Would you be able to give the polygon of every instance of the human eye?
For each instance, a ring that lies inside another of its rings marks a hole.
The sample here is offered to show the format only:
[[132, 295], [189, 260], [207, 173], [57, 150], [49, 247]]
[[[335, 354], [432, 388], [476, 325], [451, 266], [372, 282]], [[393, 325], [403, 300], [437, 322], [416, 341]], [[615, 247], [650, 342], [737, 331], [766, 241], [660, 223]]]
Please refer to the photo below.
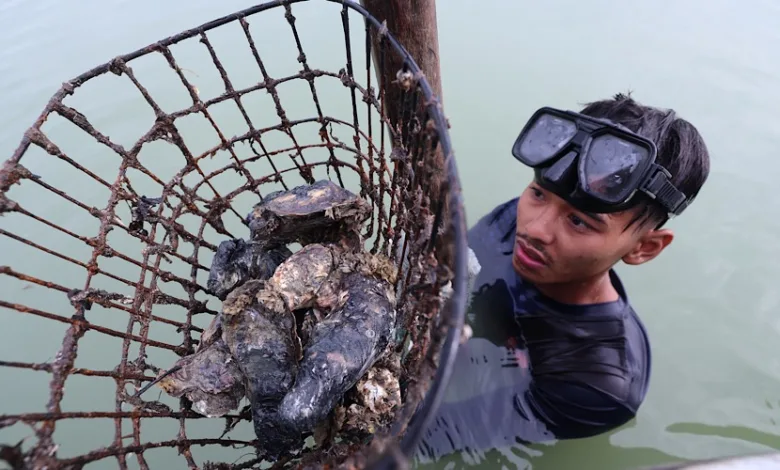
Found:
[[588, 231], [594, 229], [589, 224], [582, 219], [582, 218], [575, 214], [571, 214], [569, 217], [569, 220], [574, 229], [581, 232], [584, 231]]

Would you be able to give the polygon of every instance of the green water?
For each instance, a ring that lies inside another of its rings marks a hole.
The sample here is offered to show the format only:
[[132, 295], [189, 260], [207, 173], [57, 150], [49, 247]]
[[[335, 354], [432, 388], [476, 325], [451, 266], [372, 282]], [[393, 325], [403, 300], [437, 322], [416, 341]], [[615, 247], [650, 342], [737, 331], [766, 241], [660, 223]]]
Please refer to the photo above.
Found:
[[[780, 48], [780, 5], [770, 0], [732, 1], [564, 1], [530, 2], [445, 0], [438, 4], [441, 63], [446, 109], [464, 188], [468, 220], [472, 222], [496, 205], [520, 193], [531, 173], [515, 164], [509, 152], [514, 137], [532, 111], [542, 105], [575, 108], [582, 103], [631, 89], [641, 102], [675, 109], [699, 128], [711, 150], [712, 175], [695, 204], [670, 225], [678, 236], [663, 256], [640, 268], [617, 267], [649, 332], [653, 348], [653, 375], [648, 397], [636, 419], [613, 433], [590, 439], [493, 451], [477, 463], [455, 455], [437, 467], [568, 469], [627, 469], [664, 462], [780, 450], [780, 362], [778, 354], [780, 294], [776, 292], [780, 200], [773, 191], [780, 166], [773, 158], [780, 141]], [[30, 1], [8, 0], [0, 4], [0, 157], [11, 156], [23, 134], [61, 83], [112, 57], [250, 5], [239, 1]], [[110, 137], [128, 148], [153, 122], [151, 111], [132, 87], [108, 81], [79, 92], [71, 101]], [[51, 362], [67, 325], [0, 308], [0, 359], [10, 361]], [[308, 58], [336, 72], [344, 56], [337, 5], [312, 5], [295, 9]], [[84, 269], [49, 259], [7, 237], [0, 237], [0, 264], [70, 287], [84, 287]], [[46, 410], [49, 374], [3, 368], [0, 415]], [[273, 76], [297, 69], [291, 34], [279, 11], [269, 19], [253, 21], [253, 34]], [[23, 162], [48, 182], [90, 205], [104, 208], [108, 190], [71, 173], [39, 152]], [[60, 422], [54, 435], [64, 458], [112, 443], [116, 431], [113, 420]], [[65, 152], [113, 184], [119, 160], [54, 120], [48, 129]], [[33, 212], [92, 237], [99, 227], [90, 215], [35, 194], [27, 183], [8, 194]], [[74, 375], [66, 383], [63, 411], [114, 410], [115, 381]], [[58, 293], [4, 276], [0, 278], [0, 299], [67, 316], [73, 311]], [[36, 232], [41, 226], [13, 213], [0, 219], [0, 227], [86, 262], [92, 250], [69, 237]], [[167, 111], [179, 108], [188, 100], [172, 73], [154, 75], [163, 63], [158, 58], [133, 67]], [[259, 81], [255, 63], [231, 44], [241, 39], [239, 29], [214, 39], [237, 89]], [[105, 370], [116, 366], [122, 342], [90, 331], [81, 342], [77, 366]], [[205, 65], [205, 47], [173, 50], [203, 97], [222, 92], [219, 76]], [[166, 182], [184, 162], [164, 160], [165, 147], [146, 149], [139, 159]], [[306, 84], [282, 91], [291, 118], [313, 115]], [[150, 419], [141, 424], [142, 441], [177, 439], [179, 423]], [[87, 314], [91, 321], [124, 333], [128, 314], [95, 307]], [[144, 453], [150, 468], [185, 468], [184, 459], [161, 449]], [[243, 451], [194, 447], [195, 460], [236, 460]], [[214, 116], [231, 137], [247, 131], [234, 109]], [[344, 110], [344, 89], [322, 87], [323, 107]], [[119, 259], [104, 260], [111, 272], [137, 282], [139, 272]], [[258, 126], [277, 122], [270, 100], [250, 113]], [[195, 122], [186, 131], [196, 153], [212, 145]], [[188, 437], [215, 438], [222, 431], [201, 421], [188, 429]], [[31, 432], [23, 424], [0, 430], [0, 442], [14, 442]], [[161, 341], [176, 341], [174, 327], [153, 325], [149, 337]], [[164, 366], [173, 355], [150, 347], [149, 361]], [[124, 292], [119, 282], [99, 276], [96, 286]], [[230, 436], [235, 439], [250, 439], [251, 429], [242, 423]], [[155, 307], [155, 315], [180, 319], [174, 307]], [[107, 459], [86, 468], [115, 468], [116, 460]], [[117, 238], [113, 241], [139, 253], [132, 241]], [[169, 295], [186, 296], [181, 288], [170, 288]], [[271, 45], [277, 35], [284, 46]], [[133, 432], [128, 422], [122, 434]]]

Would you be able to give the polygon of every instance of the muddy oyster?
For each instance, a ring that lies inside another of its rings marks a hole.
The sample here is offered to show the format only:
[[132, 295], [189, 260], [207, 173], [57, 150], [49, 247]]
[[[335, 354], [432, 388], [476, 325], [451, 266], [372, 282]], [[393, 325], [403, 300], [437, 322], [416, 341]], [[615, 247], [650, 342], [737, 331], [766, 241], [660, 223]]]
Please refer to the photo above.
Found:
[[220, 417], [237, 408], [245, 393], [243, 374], [221, 337], [221, 324], [217, 316], [201, 337], [201, 341], [195, 353], [181, 358], [168, 370], [160, 373], [157, 379], [138, 393], [138, 396], [149, 387], [155, 384], [174, 397], [186, 396], [192, 403], [193, 410], [202, 415], [209, 417]]
[[356, 433], [363, 436], [374, 434], [379, 428], [390, 423], [394, 419], [394, 414], [401, 406], [401, 395], [398, 377], [400, 373], [400, 363], [398, 369], [385, 367], [378, 364], [366, 373], [358, 382], [349, 395], [352, 403], [345, 409], [345, 421], [342, 426], [344, 430]]
[[281, 429], [276, 419], [278, 406], [294, 382], [300, 356], [300, 342], [296, 333], [296, 323], [293, 314], [285, 309], [277, 311], [270, 309], [258, 299], [258, 295], [265, 287], [265, 281], [251, 280], [229, 294], [222, 307], [223, 339], [245, 377], [247, 394], [250, 401], [255, 432], [260, 441], [266, 445], [268, 454], [274, 455], [296, 442], [285, 438], [285, 429]]
[[339, 271], [342, 277], [338, 302], [323, 320], [313, 326], [308, 342], [303, 349], [303, 355], [294, 384], [282, 401], [279, 408], [280, 420], [292, 429], [300, 433], [311, 431], [327, 417], [345, 393], [353, 387], [366, 372], [386, 351], [394, 335], [396, 314], [395, 309], [395, 295], [392, 282], [374, 273], [365, 273], [367, 265], [352, 266], [348, 263], [341, 263]]
[[276, 269], [281, 263], [293, 254], [286, 246], [271, 247], [255, 242], [247, 242], [241, 239], [221, 241], [213, 258], [207, 283], [207, 288], [209, 292], [223, 301], [231, 291], [251, 279], [267, 279], [272, 276]]
[[312, 184], [299, 186], [287, 191], [277, 191], [266, 196], [263, 201], [255, 205], [247, 218], [252, 240], [272, 245], [296, 242], [305, 245], [312, 243], [335, 242], [354, 242], [356, 247], [360, 242], [359, 227], [370, 216], [371, 206], [364, 199], [328, 180], [319, 180]]
[[170, 395], [174, 397], [185, 395], [192, 403], [193, 410], [202, 415], [209, 417], [220, 417], [238, 408], [239, 402], [245, 395], [242, 375], [224, 343], [220, 341], [198, 353], [183, 357], [173, 366], [181, 368], [159, 380], [158, 385]]
[[343, 255], [343, 250], [334, 245], [325, 245], [316, 243], [307, 245], [303, 247], [278, 267], [274, 274], [268, 281], [265, 289], [260, 295], [263, 301], [268, 307], [278, 311], [285, 309], [291, 311], [314, 307], [324, 310], [329, 309], [335, 301], [336, 292], [339, 282], [339, 264]]

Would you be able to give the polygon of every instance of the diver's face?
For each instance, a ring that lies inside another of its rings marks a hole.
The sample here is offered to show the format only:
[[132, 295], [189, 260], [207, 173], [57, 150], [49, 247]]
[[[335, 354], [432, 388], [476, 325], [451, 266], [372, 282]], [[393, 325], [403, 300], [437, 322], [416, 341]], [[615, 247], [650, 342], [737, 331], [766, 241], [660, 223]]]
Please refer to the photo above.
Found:
[[640, 264], [657, 256], [673, 239], [670, 230], [655, 230], [650, 226], [638, 230], [626, 227], [635, 214], [633, 210], [609, 214], [587, 214], [576, 209], [556, 195], [531, 182], [521, 195], [517, 207], [517, 231], [512, 263], [519, 275], [530, 282], [537, 284], [560, 284], [591, 281], [600, 278], [617, 262], [622, 259], [629, 264]]

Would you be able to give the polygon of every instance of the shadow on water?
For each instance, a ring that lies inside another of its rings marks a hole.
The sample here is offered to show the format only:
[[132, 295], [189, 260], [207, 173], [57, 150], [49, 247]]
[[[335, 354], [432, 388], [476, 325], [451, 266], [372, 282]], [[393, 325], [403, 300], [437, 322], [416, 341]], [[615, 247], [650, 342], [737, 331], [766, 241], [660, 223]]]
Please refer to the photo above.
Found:
[[710, 425], [702, 423], [696, 423], [685, 422], [672, 424], [665, 429], [672, 433], [680, 433], [691, 434], [699, 436], [707, 436], [718, 437], [728, 439], [736, 439], [762, 445], [775, 450], [780, 451], [780, 435], [769, 433], [745, 426], [733, 425], [726, 426]]

